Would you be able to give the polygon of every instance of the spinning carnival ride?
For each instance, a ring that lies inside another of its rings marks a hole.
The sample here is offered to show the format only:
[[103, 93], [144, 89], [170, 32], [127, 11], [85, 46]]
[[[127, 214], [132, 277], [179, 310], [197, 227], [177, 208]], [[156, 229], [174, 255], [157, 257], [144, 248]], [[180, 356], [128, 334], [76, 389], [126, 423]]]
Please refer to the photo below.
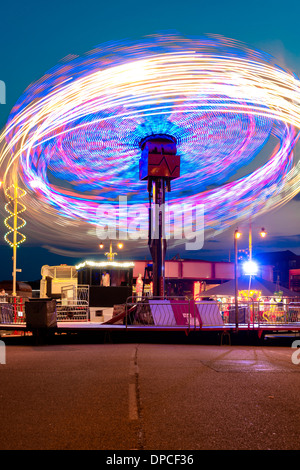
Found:
[[[68, 56], [36, 82], [29, 86], [14, 107], [1, 137], [2, 145], [1, 161], [4, 188], [18, 177], [19, 185], [26, 189], [27, 220], [35, 229], [38, 238], [59, 245], [67, 238], [70, 245], [92, 244], [87, 232], [90, 226], [105, 227], [117, 218], [119, 232], [136, 238], [136, 225], [132, 224], [141, 208], [139, 220], [141, 226], [148, 227], [148, 215], [141, 207], [149, 206], [152, 198], [159, 205], [164, 203], [168, 191], [168, 206], [173, 213], [182, 212], [182, 207], [204, 206], [206, 236], [224, 230], [239, 220], [258, 215], [288, 201], [300, 190], [300, 167], [293, 154], [300, 128], [300, 83], [297, 76], [277, 65], [273, 58], [236, 41], [217, 36], [192, 39], [171, 34], [143, 38], [140, 42], [121, 42], [104, 44], [81, 57]], [[161, 236], [155, 241], [148, 239], [155, 266], [159, 265], [158, 278], [162, 275], [166, 244]], [[127, 197], [127, 206], [136, 208], [133, 216], [120, 211], [119, 196]], [[183, 221], [196, 236], [197, 225], [190, 210]], [[99, 217], [100, 204], [109, 204], [111, 209], [105, 220]], [[180, 242], [182, 228], [174, 226], [174, 238]], [[153, 172], [153, 158], [158, 169]]]

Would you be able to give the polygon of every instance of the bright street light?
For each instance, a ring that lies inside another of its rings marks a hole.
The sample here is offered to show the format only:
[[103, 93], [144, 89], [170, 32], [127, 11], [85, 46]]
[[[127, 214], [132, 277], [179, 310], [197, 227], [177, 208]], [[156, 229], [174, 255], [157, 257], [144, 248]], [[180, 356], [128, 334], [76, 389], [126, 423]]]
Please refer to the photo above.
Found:
[[235, 230], [235, 231], [234, 235], [235, 239], [239, 239], [241, 236], [241, 232], [238, 231], [240, 230]]
[[243, 270], [244, 274], [249, 275], [256, 275], [258, 272], [258, 265], [255, 261], [251, 260], [247, 260], [243, 265]]
[[267, 233], [264, 228], [262, 228], [260, 234], [262, 238], [265, 238], [267, 234]]

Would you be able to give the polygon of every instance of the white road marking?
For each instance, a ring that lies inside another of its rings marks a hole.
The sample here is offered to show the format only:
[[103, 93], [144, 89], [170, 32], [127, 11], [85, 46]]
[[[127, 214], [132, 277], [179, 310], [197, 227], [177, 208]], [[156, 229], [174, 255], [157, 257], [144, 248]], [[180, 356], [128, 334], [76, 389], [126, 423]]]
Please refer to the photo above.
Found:
[[139, 372], [139, 369], [137, 364], [136, 363], [136, 351], [134, 351], [131, 358], [129, 368], [129, 389], [128, 393], [129, 403], [129, 420], [137, 420], [139, 419], [138, 410], [138, 405], [136, 385], [136, 377]]

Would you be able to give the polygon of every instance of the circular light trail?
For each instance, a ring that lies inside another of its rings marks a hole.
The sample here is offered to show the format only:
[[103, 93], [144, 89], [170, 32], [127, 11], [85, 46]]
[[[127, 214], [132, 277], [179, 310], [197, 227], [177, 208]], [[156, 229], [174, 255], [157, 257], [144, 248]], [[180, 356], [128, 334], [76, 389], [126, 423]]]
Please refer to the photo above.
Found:
[[[72, 239], [72, 227], [107, 224], [98, 218], [99, 203], [112, 204], [117, 214], [120, 196], [127, 196], [129, 205], [145, 206], [148, 198], [145, 182], [139, 181], [140, 141], [153, 134], [173, 135], [177, 142], [177, 152], [181, 157], [181, 177], [173, 182], [168, 202], [172, 210], [181, 210], [184, 205], [204, 205], [205, 229], [224, 230], [238, 220], [260, 214], [288, 201], [300, 190], [300, 168], [292, 153], [299, 137], [300, 121], [300, 83], [297, 76], [277, 65], [272, 57], [236, 41], [217, 36], [192, 39], [171, 34], [148, 37], [139, 42], [122, 42], [105, 44], [81, 57], [68, 57], [27, 88], [14, 107], [1, 137], [2, 144], [1, 163], [4, 187], [8, 187], [17, 177], [26, 190], [27, 220], [34, 219], [46, 237], [54, 225], [68, 230]], [[118, 213], [121, 228], [126, 229], [127, 223]], [[194, 222], [191, 216], [184, 221], [192, 227]]]

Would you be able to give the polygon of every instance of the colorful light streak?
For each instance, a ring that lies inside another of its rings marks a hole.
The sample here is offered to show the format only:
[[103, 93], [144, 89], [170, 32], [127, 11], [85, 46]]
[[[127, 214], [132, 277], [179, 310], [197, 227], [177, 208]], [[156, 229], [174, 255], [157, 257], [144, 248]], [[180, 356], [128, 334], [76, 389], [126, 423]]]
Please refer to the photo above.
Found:
[[[6, 142], [1, 154], [0, 163], [4, 169], [3, 183], [5, 187], [18, 175], [27, 192], [28, 216], [35, 220], [40, 227], [52, 228], [54, 223], [69, 230], [82, 224], [107, 224], [97, 218], [97, 209], [100, 203], [110, 203], [118, 210], [118, 196], [127, 196], [129, 204], [141, 205], [149, 202], [145, 182], [139, 181], [138, 163], [140, 156], [139, 141], [150, 134], [166, 134], [176, 136], [178, 153], [181, 157], [181, 177], [173, 182], [168, 202], [174, 211], [183, 204], [204, 204], [206, 229], [223, 230], [238, 220], [260, 214], [288, 201], [300, 190], [300, 166], [294, 159], [293, 150], [299, 137], [300, 121], [300, 81], [294, 74], [279, 67], [269, 55], [250, 49], [239, 42], [217, 36], [190, 39], [174, 35], [157, 35], [144, 39], [139, 43], [113, 43], [101, 46], [82, 57], [68, 58], [27, 89], [12, 111], [5, 129], [0, 139]], [[272, 146], [267, 162], [234, 181], [235, 174], [251, 164], [255, 164], [267, 145]], [[127, 230], [127, 219], [118, 213], [121, 230]], [[191, 217], [188, 221], [192, 228], [194, 222]]]

